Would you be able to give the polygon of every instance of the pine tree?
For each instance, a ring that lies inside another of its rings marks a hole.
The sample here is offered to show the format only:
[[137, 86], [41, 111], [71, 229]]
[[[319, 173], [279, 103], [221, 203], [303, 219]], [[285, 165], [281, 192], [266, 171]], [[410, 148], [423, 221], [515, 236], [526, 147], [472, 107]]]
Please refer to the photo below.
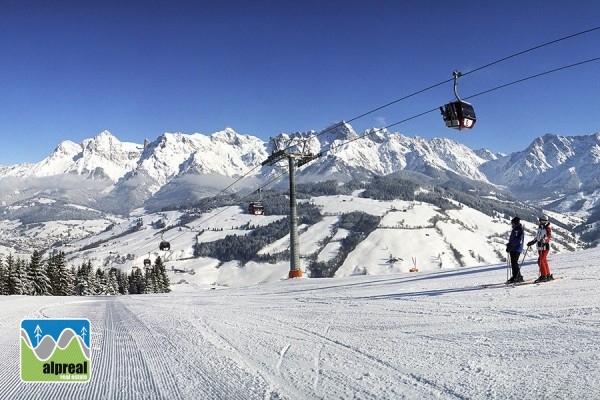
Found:
[[76, 281], [77, 271], [73, 265], [70, 269], [65, 265], [64, 269], [64, 273], [61, 273], [61, 295], [68, 296], [77, 295], [76, 290]]
[[145, 276], [145, 281], [146, 283], [145, 290], [142, 292], [146, 294], [157, 293], [156, 289], [157, 285], [156, 275], [154, 272], [155, 267], [151, 267], [153, 268], [146, 268], [144, 278]]
[[68, 269], [66, 265], [66, 260], [64, 252], [60, 251], [51, 255], [48, 259], [46, 265], [46, 271], [52, 287], [52, 294], [59, 296], [71, 295], [74, 293], [73, 286], [73, 276]]
[[140, 268], [134, 268], [131, 273], [129, 281], [130, 282], [129, 289], [129, 294], [141, 294], [145, 292], [145, 288], [146, 284], [144, 276], [142, 273]]
[[152, 271], [153, 277], [155, 281], [155, 289], [154, 293], [163, 293], [164, 286], [161, 278], [160, 271], [161, 268], [164, 268], [164, 265], [160, 256], [158, 256], [155, 261]]
[[105, 273], [101, 268], [97, 268], [95, 273], [92, 279], [93, 281], [93, 295], [103, 295], [107, 294], [107, 278]]
[[22, 285], [20, 275], [22, 274], [18, 268], [16, 261], [10, 253], [6, 260], [7, 282], [7, 289], [8, 295], [17, 295], [22, 294]]
[[48, 277], [45, 269], [41, 262], [41, 258], [38, 251], [34, 250], [27, 268], [27, 272], [30, 284], [29, 288], [29, 294], [34, 295], [52, 295], [52, 286]]
[[64, 296], [70, 296], [75, 294], [74, 287], [74, 280], [75, 272], [69, 269], [66, 264], [66, 258], [64, 252], [60, 251], [60, 252], [56, 254], [55, 261], [55, 267], [57, 272], [58, 280], [56, 284], [58, 288], [55, 295]]
[[116, 273], [118, 288], [119, 293], [123, 295], [129, 294], [129, 286], [128, 277], [126, 273], [125, 273], [121, 270], [116, 270]]
[[144, 276], [142, 273], [140, 268], [134, 268], [131, 272], [130, 276], [128, 278], [129, 284], [129, 288], [128, 290], [129, 294], [141, 294], [145, 292], [146, 282]]
[[91, 261], [89, 261], [81, 265], [78, 269], [76, 275], [76, 286], [75, 291], [77, 295], [82, 296], [92, 295], [93, 286], [93, 282], [90, 282], [90, 276], [93, 276]]
[[74, 286], [75, 286], [74, 290], [76, 295], [78, 296], [82, 296], [86, 295], [87, 287], [87, 283], [83, 277], [82, 270], [82, 266], [78, 267], [76, 272]]
[[50, 282], [52, 288], [51, 293], [53, 295], [58, 295], [60, 284], [60, 277], [59, 272], [57, 266], [57, 258], [56, 253], [51, 255], [48, 259], [46, 263], [46, 273]]
[[129, 294], [138, 294], [137, 289], [137, 284], [135, 278], [135, 270], [132, 270], [130, 275], [128, 277], [128, 290]]
[[23, 295], [31, 293], [31, 285], [28, 277], [27, 270], [27, 265], [23, 259], [17, 258], [15, 261], [15, 279], [14, 279], [18, 286], [15, 287], [16, 293], [13, 294]]
[[119, 294], [119, 288], [117, 280], [116, 272], [116, 268], [111, 268], [108, 273], [107, 279], [106, 290], [106, 294], [111, 295], [115, 295]]
[[1, 256], [0, 257], [0, 295], [7, 295], [8, 293], [7, 286], [8, 288], [8, 274], [3, 260]]
[[167, 293], [171, 291], [170, 286], [170, 281], [167, 275], [165, 267], [163, 262], [160, 256], [155, 260], [155, 266], [156, 272], [155, 272], [157, 279], [157, 293]]

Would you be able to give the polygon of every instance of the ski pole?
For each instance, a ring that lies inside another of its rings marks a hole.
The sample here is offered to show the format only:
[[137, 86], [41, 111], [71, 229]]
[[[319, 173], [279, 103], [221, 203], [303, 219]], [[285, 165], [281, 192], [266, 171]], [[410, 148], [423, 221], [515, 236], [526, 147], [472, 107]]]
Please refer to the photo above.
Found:
[[527, 253], [529, 249], [529, 246], [528, 246], [525, 251], [523, 255], [523, 258], [519, 266], [519, 268], [521, 268], [525, 260]]
[[509, 277], [509, 271], [511, 268], [510, 254], [511, 253], [507, 252], [507, 277], [506, 279], [507, 283], [510, 278]]

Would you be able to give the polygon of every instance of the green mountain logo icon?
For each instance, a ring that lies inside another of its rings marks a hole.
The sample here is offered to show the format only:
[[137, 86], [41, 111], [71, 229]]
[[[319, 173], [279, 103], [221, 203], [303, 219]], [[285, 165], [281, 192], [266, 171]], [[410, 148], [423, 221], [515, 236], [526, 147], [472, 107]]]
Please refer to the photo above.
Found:
[[88, 382], [91, 376], [90, 325], [89, 320], [85, 319], [31, 319], [21, 321], [20, 339], [21, 347], [21, 379], [25, 382]]

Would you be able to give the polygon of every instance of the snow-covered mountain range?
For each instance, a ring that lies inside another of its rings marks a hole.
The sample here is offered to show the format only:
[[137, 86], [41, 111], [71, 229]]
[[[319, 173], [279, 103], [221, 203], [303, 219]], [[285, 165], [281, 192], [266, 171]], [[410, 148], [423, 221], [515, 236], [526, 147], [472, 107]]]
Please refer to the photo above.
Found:
[[[288, 169], [286, 163], [261, 168], [261, 164], [274, 149], [273, 144], [252, 136], [238, 134], [231, 127], [208, 136], [201, 134], [165, 133], [152, 142], [140, 144], [119, 141], [114, 135], [105, 131], [78, 144], [64, 140], [49, 156], [38, 163], [0, 167], [0, 201], [4, 207], [43, 192], [68, 201], [106, 211], [123, 214], [148, 203], [155, 209], [179, 201], [192, 201], [218, 191], [235, 181], [234, 190], [255, 187]], [[584, 136], [566, 136], [547, 134], [534, 140], [525, 150], [507, 155], [494, 154], [484, 149], [473, 150], [450, 139], [440, 138], [429, 140], [376, 129], [357, 134], [348, 123], [338, 123], [320, 132], [311, 131], [278, 136], [277, 141], [288, 149], [304, 140], [309, 151], [315, 155], [320, 152], [324, 155], [299, 169], [298, 180], [302, 182], [334, 179], [343, 182], [357, 178], [403, 171], [414, 171], [438, 179], [454, 179], [460, 177], [487, 184], [494, 184], [509, 190], [517, 198], [530, 200], [563, 201], [553, 206], [560, 211], [588, 211], [596, 208], [600, 185], [600, 133]], [[86, 199], [82, 195], [82, 191], [90, 192]], [[73, 177], [86, 178], [80, 182]]]
[[[280, 135], [269, 142], [247, 135], [240, 135], [230, 128], [208, 135], [199, 134], [167, 133], [143, 144], [123, 142], [107, 131], [78, 143], [63, 141], [49, 156], [38, 163], [0, 166], [0, 210], [5, 221], [19, 221], [24, 225], [54, 220], [96, 220], [100, 214], [107, 223], [144, 207], [147, 213], [175, 207], [183, 209], [202, 198], [224, 192], [250, 193], [267, 182], [279, 182], [281, 188], [287, 188], [287, 162], [264, 166], [260, 165], [276, 150], [284, 148], [289, 152], [304, 152], [321, 156], [298, 168], [296, 178], [299, 183], [333, 180], [344, 182], [387, 174], [409, 173], [435, 184], [458, 182], [454, 187], [461, 188], [461, 182], [467, 182], [465, 191], [474, 186], [485, 189], [480, 193], [503, 193], [559, 213], [570, 213], [580, 218], [588, 231], [595, 229], [600, 201], [600, 133], [584, 136], [566, 136], [547, 134], [534, 140], [525, 150], [507, 155], [492, 153], [485, 149], [474, 150], [449, 139], [440, 138], [428, 140], [418, 137], [410, 137], [383, 129], [372, 129], [359, 134], [347, 123], [341, 122], [319, 132], [311, 131]], [[83, 229], [70, 224], [69, 232]]]

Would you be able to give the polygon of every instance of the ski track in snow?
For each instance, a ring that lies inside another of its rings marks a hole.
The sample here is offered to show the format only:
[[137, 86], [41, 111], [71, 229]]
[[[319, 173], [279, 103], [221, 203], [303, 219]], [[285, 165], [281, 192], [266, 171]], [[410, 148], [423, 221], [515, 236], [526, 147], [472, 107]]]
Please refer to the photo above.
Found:
[[[5, 365], [0, 371], [0, 399], [262, 399], [537, 399], [541, 398], [600, 399], [600, 386], [596, 377], [600, 370], [600, 299], [597, 274], [599, 249], [552, 257], [553, 273], [566, 278], [547, 284], [485, 289], [481, 284], [498, 281], [505, 272], [502, 266], [476, 267], [430, 273], [321, 279], [286, 280], [253, 286], [182, 293], [104, 297], [52, 297], [0, 296], [0, 353]], [[88, 318], [91, 323], [92, 357], [90, 382], [84, 383], [45, 384], [20, 382], [19, 323], [24, 318]]]

